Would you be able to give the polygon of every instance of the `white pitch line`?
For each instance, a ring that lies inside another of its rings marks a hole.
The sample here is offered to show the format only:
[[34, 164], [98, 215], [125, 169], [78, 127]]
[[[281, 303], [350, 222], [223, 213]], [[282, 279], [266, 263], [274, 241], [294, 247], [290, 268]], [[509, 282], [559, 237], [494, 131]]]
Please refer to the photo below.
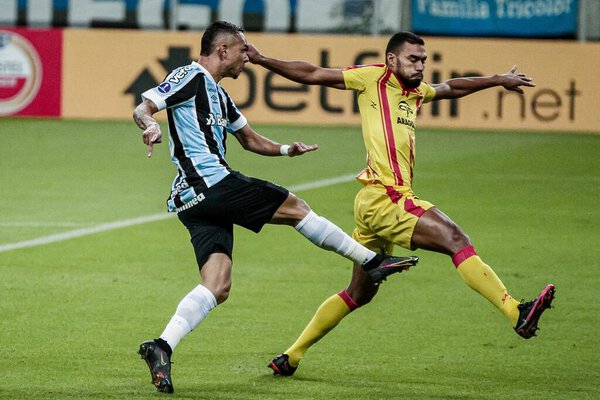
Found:
[[288, 189], [293, 192], [296, 191], [300, 191], [331, 186], [336, 184], [349, 182], [355, 180], [357, 174], [349, 174], [336, 177], [329, 178], [307, 183], [290, 186]]
[[[69, 231], [28, 240], [0, 245], [0, 253], [13, 250], [34, 247], [68, 240], [80, 237], [141, 224], [163, 220], [173, 217], [175, 213], [162, 213], [106, 223], [90, 227], [77, 229]], [[355, 179], [355, 175], [344, 175], [340, 176], [291, 186], [288, 189], [292, 192], [326, 187], [341, 183], [349, 182]]]
[[20, 221], [15, 222], [0, 222], [0, 227], [7, 227], [22, 228], [20, 227], [29, 228], [69, 228], [91, 226], [91, 223], [64, 222], [42, 222]]
[[38, 246], [67, 240], [79, 237], [135, 225], [162, 220], [172, 217], [172, 215], [167, 213], [157, 214], [106, 223], [86, 228], [82, 228], [65, 232], [54, 234], [33, 239], [19, 242], [0, 245], [0, 253], [7, 251]]

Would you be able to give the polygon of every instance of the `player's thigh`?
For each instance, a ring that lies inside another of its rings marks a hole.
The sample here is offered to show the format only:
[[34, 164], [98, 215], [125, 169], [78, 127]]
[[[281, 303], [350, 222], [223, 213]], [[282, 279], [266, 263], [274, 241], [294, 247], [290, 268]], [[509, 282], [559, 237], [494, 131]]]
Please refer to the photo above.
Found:
[[352, 234], [353, 239], [367, 248], [378, 253], [389, 253], [393, 250], [394, 244], [378, 234], [371, 226], [372, 221], [380, 210], [381, 205], [377, 195], [373, 193], [366, 187], [359, 191], [355, 197], [354, 206], [354, 210], [355, 228]]
[[[221, 194], [223, 204], [227, 204], [228, 209], [227, 216], [234, 224], [242, 226], [255, 232], [259, 232], [265, 224], [271, 221], [279, 208], [290, 198], [290, 194], [288, 190], [270, 182], [255, 178], [248, 177], [240, 173], [236, 172], [231, 174], [231, 178], [227, 180], [226, 185]], [[297, 199], [293, 194], [293, 199]]]
[[180, 220], [188, 230], [197, 261], [198, 267], [201, 271], [211, 255], [215, 253], [224, 253], [231, 261], [233, 258], [233, 225], [228, 222], [224, 222], [208, 221], [201, 216], [195, 215], [198, 210], [195, 206], [177, 214]]
[[414, 247], [438, 252], [450, 255], [454, 254], [466, 246], [470, 244], [470, 239], [460, 227], [449, 217], [440, 210], [436, 208], [431, 208], [421, 217], [415, 228], [412, 238], [412, 243]]

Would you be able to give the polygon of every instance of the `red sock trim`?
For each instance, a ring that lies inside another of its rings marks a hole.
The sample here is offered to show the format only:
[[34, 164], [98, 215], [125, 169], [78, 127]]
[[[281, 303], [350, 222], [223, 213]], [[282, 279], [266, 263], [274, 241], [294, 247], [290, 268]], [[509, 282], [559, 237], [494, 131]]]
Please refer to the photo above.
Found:
[[452, 258], [454, 265], [455, 265], [457, 269], [461, 263], [462, 264], [464, 261], [472, 256], [476, 256], [478, 254], [477, 253], [472, 245], [468, 245], [453, 255]]
[[361, 306], [353, 300], [348, 294], [346, 291], [347, 290], [343, 290], [337, 294], [344, 301], [351, 311], [355, 310], [357, 308]]

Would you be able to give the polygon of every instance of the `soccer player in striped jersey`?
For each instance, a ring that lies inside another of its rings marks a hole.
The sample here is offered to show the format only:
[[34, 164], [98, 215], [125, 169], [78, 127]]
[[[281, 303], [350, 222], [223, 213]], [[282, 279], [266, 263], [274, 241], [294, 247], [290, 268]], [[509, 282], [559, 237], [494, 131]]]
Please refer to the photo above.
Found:
[[[413, 169], [415, 158], [415, 132], [417, 112], [423, 104], [435, 100], [459, 98], [487, 88], [500, 87], [523, 94], [523, 87], [535, 86], [530, 77], [516, 72], [515, 66], [508, 73], [485, 77], [458, 78], [431, 85], [422, 81], [427, 57], [424, 40], [411, 32], [398, 32], [391, 37], [386, 48], [384, 64], [355, 66], [344, 69], [322, 68], [303, 61], [286, 61], [264, 56], [251, 45], [248, 54], [252, 62], [299, 83], [320, 85], [357, 92], [364, 142], [367, 153], [367, 166], [357, 178], [364, 185], [355, 198], [354, 210], [356, 227], [352, 235], [358, 242], [373, 250], [382, 248], [389, 253], [395, 244], [411, 250], [419, 248], [445, 254], [451, 257], [459, 276], [472, 288], [488, 300], [502, 312], [518, 334], [527, 339], [534, 336], [540, 316], [551, 304], [554, 294], [554, 285], [548, 285], [532, 302], [520, 303], [512, 297], [496, 274], [478, 255], [468, 236], [455, 222], [431, 203], [417, 197], [412, 190]], [[300, 336], [290, 348], [273, 359], [269, 366], [277, 375], [292, 375], [308, 349], [336, 326], [344, 317], [357, 308], [368, 303], [377, 293], [379, 286], [370, 281], [363, 271], [355, 266], [350, 284], [347, 288], [325, 300]]]
[[379, 282], [391, 274], [405, 270], [417, 263], [418, 257], [396, 257], [379, 254], [361, 245], [328, 220], [314, 213], [306, 203], [284, 188], [269, 182], [249, 177], [231, 169], [226, 161], [226, 137], [229, 132], [238, 140], [244, 149], [266, 156], [297, 156], [316, 150], [317, 146], [296, 142], [290, 145], [279, 144], [256, 133], [219, 83], [224, 78], [237, 78], [248, 60], [248, 46], [242, 29], [230, 23], [219, 21], [209, 26], [202, 36], [200, 57], [198, 61], [174, 70], [158, 86], [143, 93], [143, 102], [135, 108], [133, 118], [142, 131], [143, 142], [148, 146], [148, 156], [152, 155], [154, 144], [162, 141], [160, 126], [152, 116], [156, 111], [167, 109], [170, 154], [178, 172], [173, 182], [170, 196], [167, 202], [169, 211], [177, 212], [179, 218], [189, 231], [202, 281], [181, 300], [173, 316], [158, 339], [143, 342], [137, 351], [149, 366], [153, 383], [159, 392], [173, 393], [170, 362], [171, 356], [178, 343], [200, 323], [213, 308], [227, 299], [230, 292], [234, 223], [258, 233], [266, 223], [289, 225], [319, 247], [342, 255], [361, 267], [373, 282]]

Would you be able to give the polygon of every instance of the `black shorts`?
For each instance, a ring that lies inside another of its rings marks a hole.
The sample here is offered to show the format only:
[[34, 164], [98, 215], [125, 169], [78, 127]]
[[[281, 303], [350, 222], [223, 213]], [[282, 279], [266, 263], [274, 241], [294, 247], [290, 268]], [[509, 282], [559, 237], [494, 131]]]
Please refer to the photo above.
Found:
[[178, 213], [179, 219], [186, 227], [190, 233], [192, 244], [194, 248], [198, 265], [200, 269], [206, 262], [209, 256], [214, 253], [225, 253], [232, 259], [233, 241], [233, 224], [238, 225], [258, 233], [266, 223], [270, 221], [276, 211], [286, 199], [290, 193], [287, 189], [266, 181], [249, 177], [234, 171], [218, 183], [203, 192], [203, 199], [193, 206]]

